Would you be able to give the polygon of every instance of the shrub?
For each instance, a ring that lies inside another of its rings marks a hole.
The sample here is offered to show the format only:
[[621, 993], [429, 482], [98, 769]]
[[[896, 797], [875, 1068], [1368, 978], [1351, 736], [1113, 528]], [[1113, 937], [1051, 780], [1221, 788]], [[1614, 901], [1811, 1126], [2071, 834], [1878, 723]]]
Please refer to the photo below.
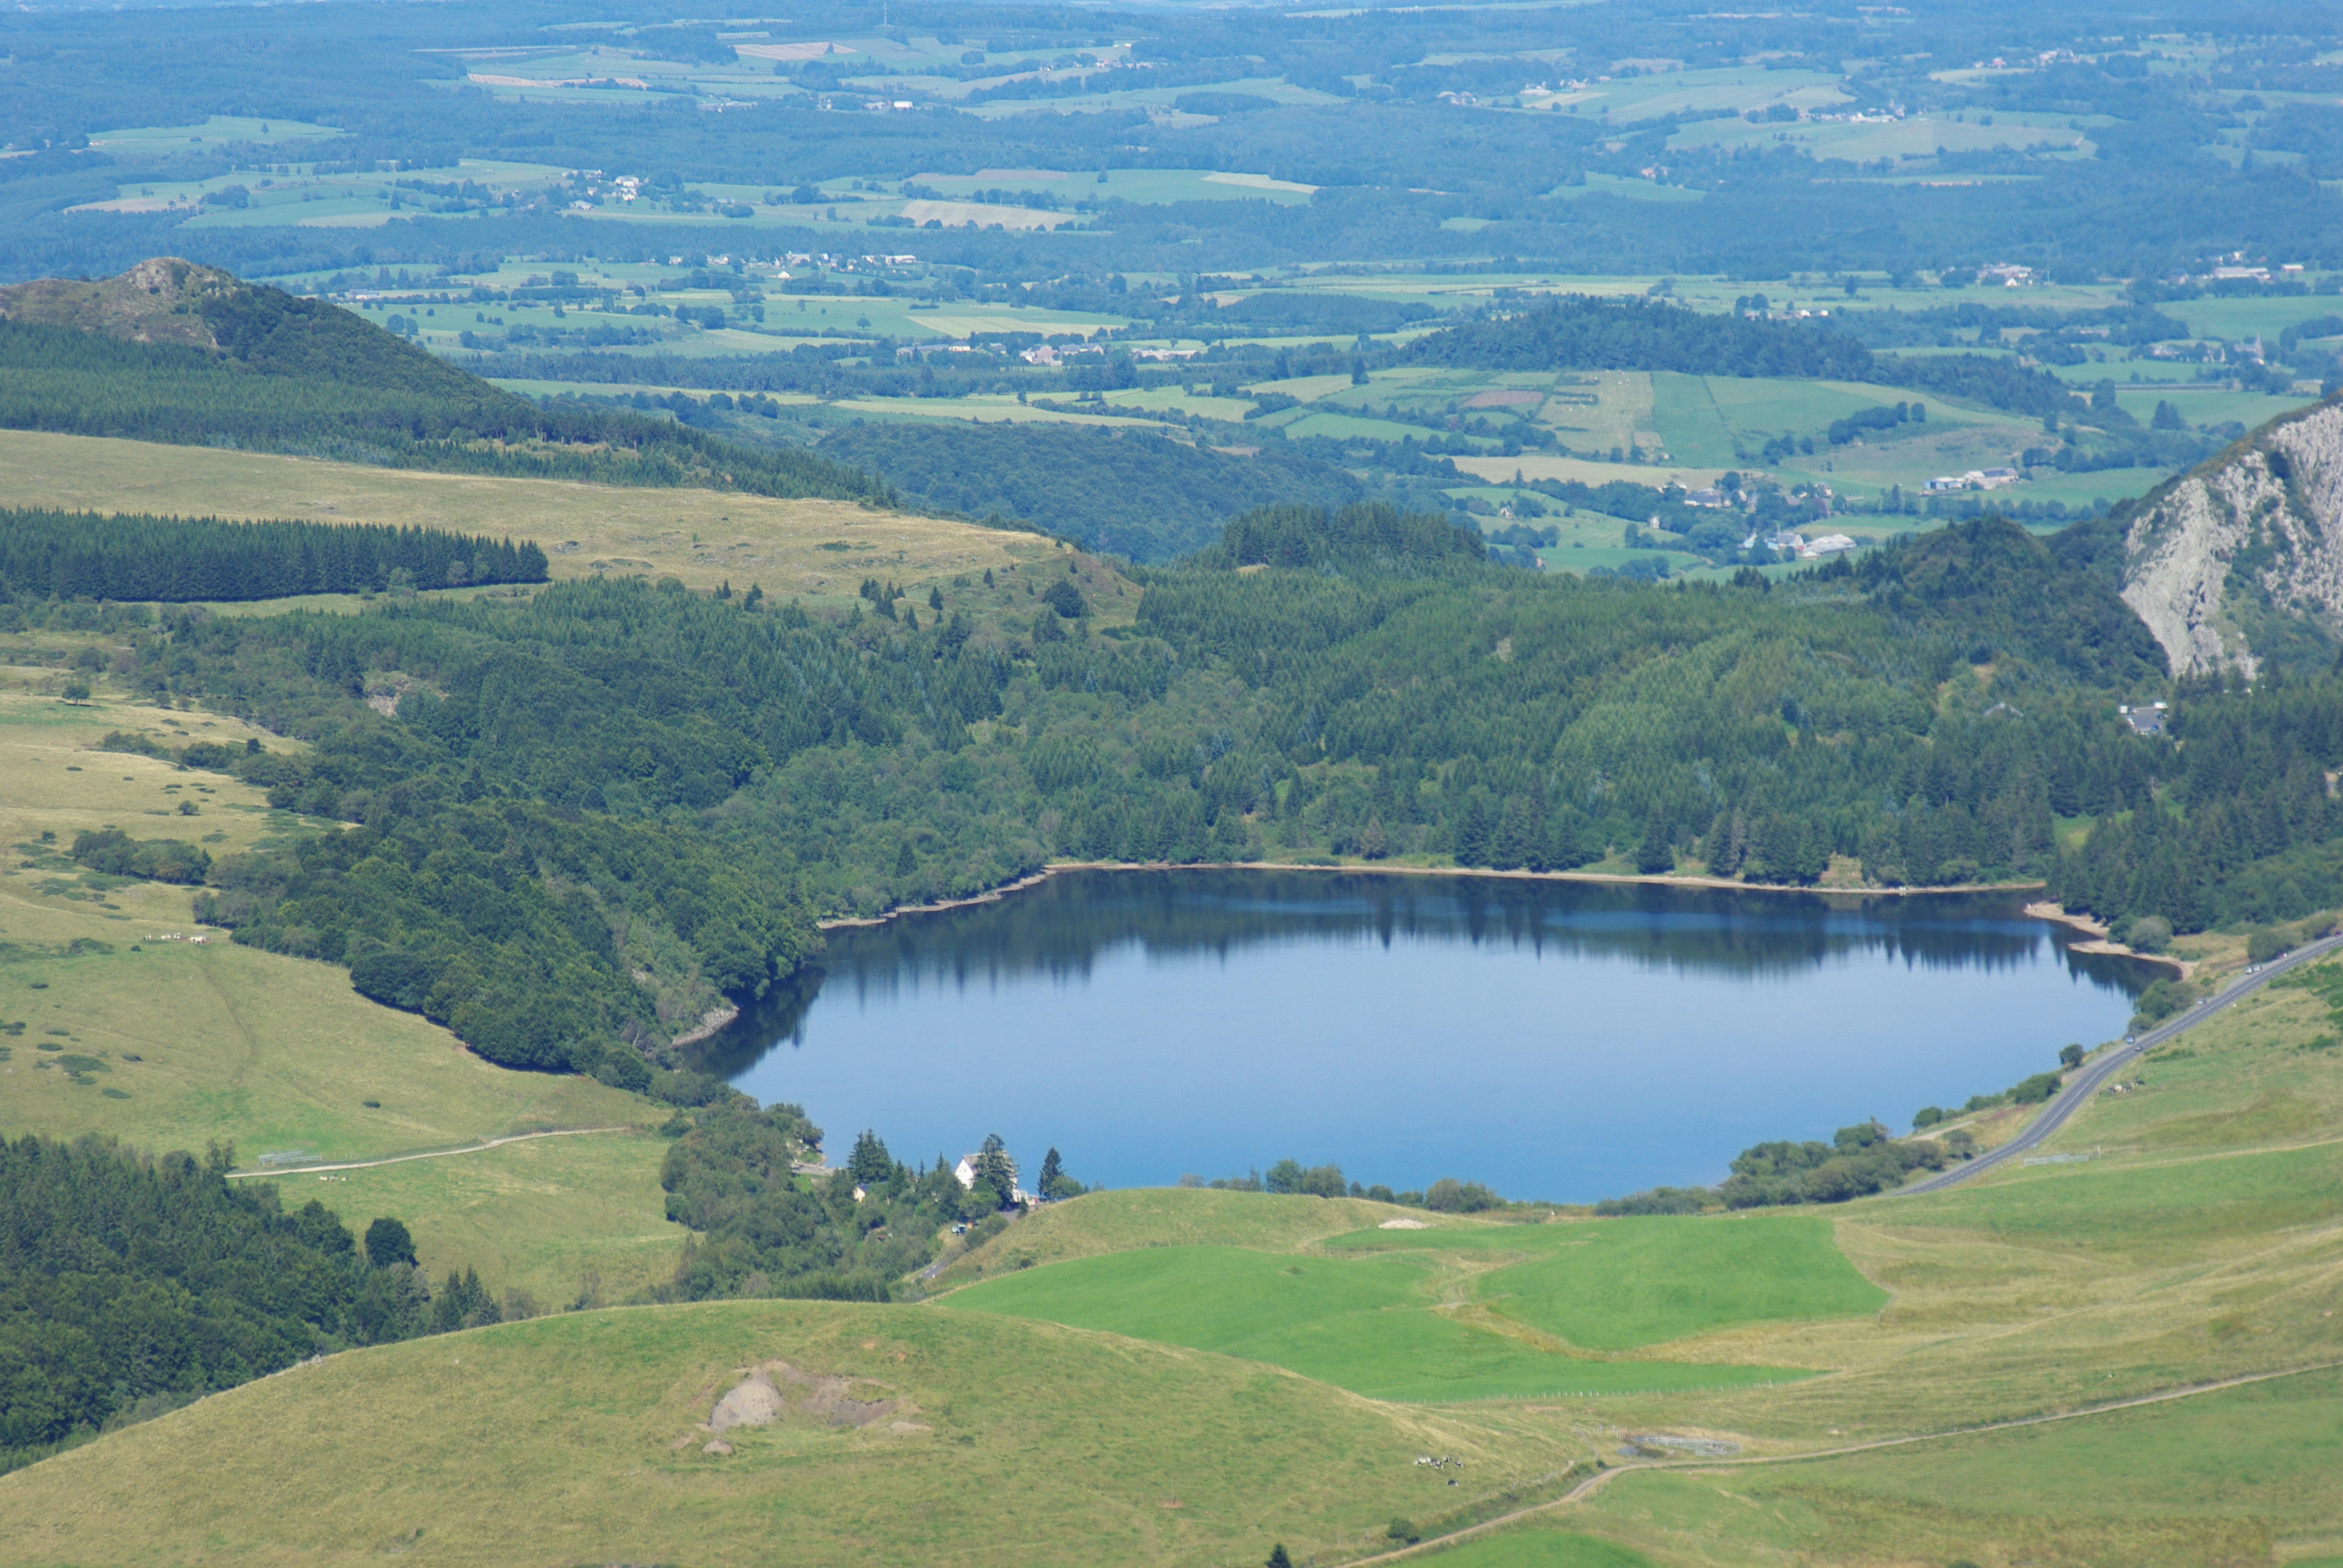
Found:
[[2292, 933], [2282, 930], [2265, 929], [2253, 931], [2248, 936], [2247, 954], [2249, 962], [2259, 965], [2272, 961], [2288, 950], [2292, 945]]
[[131, 839], [118, 828], [77, 832], [71, 852], [73, 859], [102, 874], [182, 884], [201, 883], [212, 866], [211, 855], [198, 846], [174, 839], [142, 841]]
[[2199, 997], [2196, 988], [2188, 982], [2175, 977], [2155, 981], [2136, 1002], [2132, 1026], [2135, 1030], [2158, 1023], [2195, 1004]]
[[1662, 1186], [1634, 1193], [1621, 1199], [1604, 1200], [1596, 1204], [1594, 1211], [1602, 1216], [1670, 1215], [1697, 1214], [1707, 1209], [1714, 1201], [1714, 1194], [1704, 1189]]
[[1502, 1206], [1504, 1201], [1489, 1188], [1478, 1182], [1460, 1182], [1452, 1178], [1443, 1178], [1434, 1182], [1426, 1191], [1423, 1201], [1426, 1208], [1435, 1211], [1449, 1212], [1476, 1212]]
[[2063, 1081], [2058, 1072], [2046, 1072], [2031, 1076], [2013, 1087], [2008, 1092], [2011, 1102], [2021, 1105], [2045, 1102], [2058, 1091]]

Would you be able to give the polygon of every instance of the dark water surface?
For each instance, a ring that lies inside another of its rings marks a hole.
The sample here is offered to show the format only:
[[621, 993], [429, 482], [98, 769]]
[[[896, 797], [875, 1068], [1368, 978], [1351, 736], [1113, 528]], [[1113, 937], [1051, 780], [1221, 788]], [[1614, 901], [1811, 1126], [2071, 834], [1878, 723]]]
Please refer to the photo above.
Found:
[[1487, 1181], [1507, 1195], [1584, 1201], [1660, 1183], [1714, 1182], [1742, 1147], [1769, 1138], [1818, 1138], [1873, 1114], [1900, 1131], [1922, 1104], [1954, 1104], [2054, 1066], [2060, 1046], [2116, 1037], [2151, 972], [2127, 960], [2071, 953], [2066, 930], [2026, 917], [2013, 896], [1861, 898], [1452, 877], [1171, 870], [1066, 873], [999, 902], [832, 933], [821, 962], [703, 1047], [705, 1064], [758, 1099], [803, 1103], [839, 1159], [866, 1125], [907, 1162], [961, 1154], [998, 1131], [1030, 1173], [1052, 1143], [1078, 1179], [1121, 1187], [1240, 1173], [1285, 1157], [1341, 1164], [1354, 1181], [1419, 1189], [1444, 1174]]

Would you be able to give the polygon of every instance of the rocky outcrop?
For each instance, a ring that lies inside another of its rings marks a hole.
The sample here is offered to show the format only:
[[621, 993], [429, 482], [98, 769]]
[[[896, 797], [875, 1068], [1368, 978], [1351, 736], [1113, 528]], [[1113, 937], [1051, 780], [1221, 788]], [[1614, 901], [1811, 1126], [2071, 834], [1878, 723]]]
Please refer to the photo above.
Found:
[[231, 273], [174, 257], [155, 257], [142, 262], [116, 278], [99, 280], [45, 278], [0, 288], [0, 318], [72, 327], [136, 342], [176, 343], [207, 348], [219, 347], [213, 329], [200, 311], [204, 298], [243, 291], [246, 286]]
[[2122, 597], [2157, 638], [2177, 676], [2229, 667], [2251, 676], [2279, 647], [2300, 648], [2307, 636], [2322, 648], [2343, 641], [2343, 403], [2333, 400], [2266, 426], [2213, 461], [2159, 487], [2136, 509], [2127, 530]]

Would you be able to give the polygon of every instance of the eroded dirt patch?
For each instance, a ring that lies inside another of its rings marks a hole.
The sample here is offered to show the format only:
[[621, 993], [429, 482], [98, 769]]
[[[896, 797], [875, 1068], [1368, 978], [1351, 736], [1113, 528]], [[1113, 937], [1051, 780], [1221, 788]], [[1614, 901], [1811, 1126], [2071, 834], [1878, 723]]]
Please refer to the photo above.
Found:
[[920, 1413], [915, 1404], [896, 1395], [888, 1385], [843, 1374], [806, 1372], [779, 1360], [747, 1369], [714, 1403], [707, 1419], [674, 1445], [686, 1447], [697, 1433], [709, 1435], [702, 1451], [719, 1456], [733, 1452], [723, 1433], [782, 1424], [856, 1430], [875, 1429], [897, 1436], [928, 1432], [933, 1429], [910, 1418]]

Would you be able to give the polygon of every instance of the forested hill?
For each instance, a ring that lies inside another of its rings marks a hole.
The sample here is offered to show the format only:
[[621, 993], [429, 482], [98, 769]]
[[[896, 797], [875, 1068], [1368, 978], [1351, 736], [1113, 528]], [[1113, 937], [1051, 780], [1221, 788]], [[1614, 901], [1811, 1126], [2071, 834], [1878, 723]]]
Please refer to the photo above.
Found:
[[[2170, 739], [2132, 732], [2117, 704], [2170, 693], [2158, 648], [2117, 598], [2111, 528], [2037, 538], [2000, 519], [1975, 520], [1785, 579], [1658, 587], [1492, 568], [1443, 517], [1363, 505], [1248, 513], [1191, 560], [1146, 571], [1136, 624], [1100, 631], [1073, 553], [942, 586], [922, 606], [873, 581], [843, 623], [758, 595], [701, 598], [676, 583], [565, 583], [525, 600], [387, 604], [353, 616], [175, 617], [136, 643], [131, 683], [308, 739], [302, 754], [186, 749], [187, 765], [232, 769], [284, 807], [357, 825], [197, 866], [200, 916], [249, 944], [347, 964], [367, 995], [439, 1019], [488, 1059], [690, 1092], [667, 1041], [719, 1000], [781, 983], [818, 946], [811, 919], [976, 893], [1061, 858], [1141, 861], [1388, 859], [1495, 869], [1693, 870], [1762, 883], [1947, 884], [2035, 879], [2108, 919], [2157, 917], [2176, 930], [2294, 916], [2343, 900], [2343, 809], [2323, 781], [2343, 760], [2343, 679], [2174, 692]], [[75, 856], [135, 875], [150, 846], [92, 834]], [[365, 704], [372, 672], [413, 682], [393, 718]]]
[[1934, 356], [1912, 358], [1875, 354], [1825, 320], [1775, 321], [1697, 312], [1661, 299], [1610, 299], [1571, 295], [1531, 308], [1451, 327], [1416, 340], [1394, 356], [1397, 362], [1501, 370], [1611, 369], [1744, 377], [1861, 381], [1967, 398], [2031, 416], [2083, 410], [2087, 405], [2048, 371], [2026, 369], [2008, 357], [1981, 356]]
[[382, 464], [462, 472], [536, 475], [630, 485], [715, 487], [779, 497], [822, 497], [891, 503], [891, 494], [876, 477], [806, 452], [749, 448], [650, 415], [570, 404], [544, 407], [480, 379], [341, 309], [173, 258], [159, 258], [99, 285], [45, 279], [0, 291], [0, 427], [187, 444], [226, 442]]
[[820, 454], [882, 473], [907, 496], [973, 517], [1011, 519], [1138, 561], [1162, 560], [1216, 540], [1226, 522], [1253, 508], [1282, 503], [1339, 506], [1360, 498], [1362, 484], [1340, 468], [1273, 445], [1250, 456], [1181, 445], [1159, 435], [1051, 425], [981, 424], [910, 420], [853, 425], [825, 438]]

